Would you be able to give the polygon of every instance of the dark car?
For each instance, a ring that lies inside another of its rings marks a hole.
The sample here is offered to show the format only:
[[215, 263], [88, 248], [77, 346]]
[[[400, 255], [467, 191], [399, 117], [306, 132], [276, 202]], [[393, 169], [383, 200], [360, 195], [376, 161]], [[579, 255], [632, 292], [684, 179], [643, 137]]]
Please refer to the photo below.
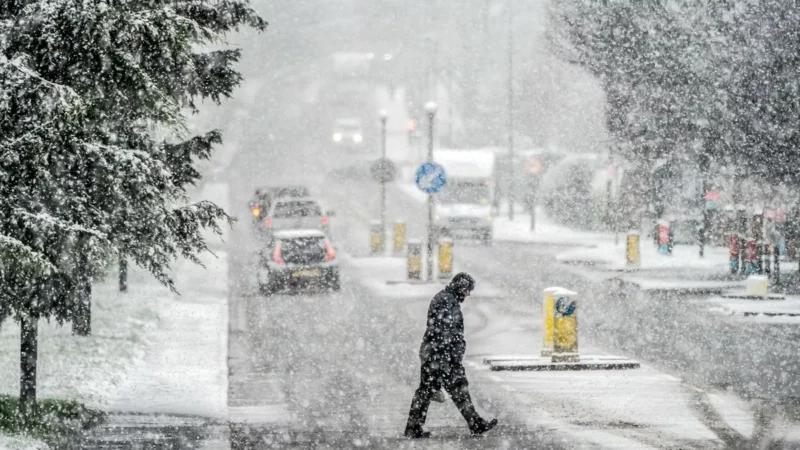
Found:
[[275, 231], [272, 243], [261, 252], [259, 266], [257, 273], [258, 283], [260, 291], [267, 294], [284, 290], [294, 290], [302, 288], [319, 288], [336, 291], [340, 291], [341, 285], [336, 250], [325, 234], [319, 230], [310, 229], [306, 230], [295, 230]]
[[273, 202], [277, 199], [287, 197], [303, 198], [310, 197], [310, 193], [307, 187], [300, 185], [289, 185], [287, 186], [281, 186], [263, 187], [256, 190], [253, 198], [249, 204], [254, 222], [260, 222], [271, 208]]

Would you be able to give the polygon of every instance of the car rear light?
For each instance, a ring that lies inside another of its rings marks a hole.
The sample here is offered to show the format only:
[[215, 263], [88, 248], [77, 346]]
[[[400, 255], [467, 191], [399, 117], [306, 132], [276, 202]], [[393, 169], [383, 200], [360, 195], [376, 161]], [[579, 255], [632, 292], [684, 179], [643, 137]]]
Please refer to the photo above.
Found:
[[260, 217], [261, 213], [261, 209], [259, 206], [256, 206], [252, 207], [252, 213], [254, 217]]
[[285, 263], [281, 256], [281, 244], [277, 243], [273, 251], [273, 258], [274, 262], [280, 265], [284, 265]]
[[330, 242], [326, 240], [325, 242], [326, 252], [327, 253], [326, 258], [326, 262], [329, 262], [335, 259], [336, 255], [336, 253], [333, 247], [330, 243]]
[[321, 220], [323, 225], [327, 225], [329, 224], [329, 220], [328, 217], [323, 217]]
[[271, 228], [273, 227], [273, 222], [271, 218], [267, 218], [264, 223], [266, 227]]

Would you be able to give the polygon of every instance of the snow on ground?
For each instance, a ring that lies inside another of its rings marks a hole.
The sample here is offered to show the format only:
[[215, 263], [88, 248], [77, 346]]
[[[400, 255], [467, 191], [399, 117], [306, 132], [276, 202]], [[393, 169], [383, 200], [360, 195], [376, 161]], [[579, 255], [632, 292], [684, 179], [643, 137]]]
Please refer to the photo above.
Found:
[[[517, 213], [512, 222], [502, 210], [494, 220], [494, 239], [501, 241], [526, 242], [581, 247], [594, 247], [607, 242], [614, 242], [614, 233], [595, 232], [574, 230], [555, 222], [546, 215], [542, 207], [536, 207], [536, 214], [535, 231], [530, 231], [530, 213]], [[624, 240], [624, 236], [620, 236], [620, 240]]]
[[578, 248], [558, 253], [556, 257], [557, 261], [568, 263], [593, 264], [599, 268], [618, 271], [625, 270], [651, 271], [669, 269], [689, 270], [710, 272], [724, 274], [729, 271], [728, 248], [712, 247], [707, 247], [704, 257], [700, 259], [698, 245], [676, 245], [671, 256], [660, 254], [654, 244], [648, 239], [643, 239], [640, 243], [641, 262], [637, 267], [631, 268], [626, 265], [625, 244], [625, 236], [621, 235], [618, 245], [607, 239], [599, 240], [594, 248]]
[[153, 303], [160, 320], [144, 331], [152, 345], [142, 359], [133, 362], [125, 379], [110, 396], [110, 410], [143, 413], [165, 413], [195, 415], [222, 418], [227, 417], [227, 255], [218, 252], [218, 257], [208, 256], [203, 257], [206, 270], [187, 261], [180, 264], [175, 277], [180, 296], [162, 290]]
[[[342, 263], [353, 269], [361, 283], [380, 296], [390, 298], [431, 298], [449, 282], [450, 278], [440, 279], [434, 270], [434, 277], [438, 277], [431, 283], [419, 282], [408, 282], [407, 277], [406, 257], [373, 257], [357, 258], [342, 254]], [[489, 283], [481, 281], [473, 295], [475, 298], [499, 296], [502, 291]], [[453, 268], [453, 275], [459, 272], [459, 265], [456, 259]], [[426, 275], [424, 263], [421, 277], [424, 279]]]
[[[539, 425], [555, 428], [584, 441], [609, 448], [643, 449], [643, 442], [653, 442], [656, 447], [662, 447], [664, 443], [678, 443], [696, 440], [716, 440], [715, 435], [698, 419], [693, 407], [693, 390], [675, 377], [645, 366], [639, 369], [618, 371], [556, 372], [491, 372], [483, 362], [485, 356], [519, 353], [532, 355], [541, 350], [541, 312], [539, 308], [525, 308], [502, 301], [502, 291], [491, 286], [482, 286], [476, 292], [475, 299], [485, 296], [484, 301], [466, 304], [464, 308], [468, 339], [467, 363], [471, 373], [477, 374], [480, 383], [493, 383], [527, 408], [523, 413]], [[416, 300], [407, 304], [413, 313], [424, 315], [428, 300], [442, 285], [387, 285], [387, 281], [404, 279], [405, 260], [401, 258], [346, 258], [343, 262], [353, 268], [359, 280], [379, 295]], [[605, 354], [588, 345], [582, 345], [581, 354]]]
[[[608, 371], [546, 372], [489, 372], [487, 367], [474, 362], [473, 368], [484, 371], [489, 378], [499, 383], [506, 390], [541, 409], [548, 411], [552, 419], [548, 424], [566, 432], [576, 426], [586, 432], [586, 438], [593, 439], [592, 433], [613, 430], [619, 437], [657, 436], [657, 442], [675, 442], [698, 440], [716, 440], [715, 435], [699, 421], [692, 407], [693, 400], [691, 390], [678, 379], [670, 375], [663, 374], [647, 366], [632, 370]], [[628, 444], [623, 448], [641, 448], [641, 441], [632, 445]]]
[[[105, 279], [97, 279], [93, 288], [92, 335], [88, 337], [72, 337], [70, 327], [40, 321], [38, 392], [41, 398], [54, 397], [75, 399], [102, 410], [134, 412], [159, 412], [224, 417], [227, 412], [227, 260], [225, 253], [218, 253], [218, 259], [208, 254], [203, 257], [206, 269], [187, 261], [179, 261], [176, 266], [176, 284], [182, 295], [173, 294], [143, 271], [130, 267], [128, 293], [118, 293], [116, 268], [111, 268]], [[6, 321], [0, 329], [0, 359], [10, 363], [0, 365], [0, 393], [17, 394], [19, 362], [19, 327], [12, 321]], [[225, 185], [212, 183], [204, 186], [202, 196], [216, 200], [225, 198]]]
[[45, 450], [49, 448], [49, 446], [43, 442], [35, 439], [26, 437], [8, 436], [0, 435], [0, 450]]
[[719, 413], [722, 419], [739, 434], [747, 438], [752, 436], [754, 428], [754, 411], [748, 403], [732, 394], [720, 391], [708, 392], [708, 401]]
[[[148, 280], [142, 272], [132, 269], [129, 277], [130, 291], [126, 294], [119, 294], [116, 281], [116, 271], [111, 271], [106, 279], [95, 283], [93, 290], [92, 319], [92, 335], [88, 337], [72, 337], [70, 325], [61, 326], [41, 320], [39, 327], [38, 394], [40, 398], [54, 397], [75, 399], [105, 410], [109, 405], [111, 395], [124, 380], [131, 365], [141, 363], [151, 344], [146, 329], [159, 326], [160, 319], [155, 309], [157, 305], [154, 299], [161, 295], [164, 288]], [[19, 326], [12, 321], [6, 321], [0, 331], [0, 360], [9, 362], [0, 365], [0, 392], [14, 395], [18, 393], [19, 361]]]
[[720, 296], [715, 296], [705, 299], [700, 302], [711, 305], [708, 307], [713, 311], [725, 315], [737, 316], [773, 322], [788, 322], [795, 323], [800, 322], [800, 296], [786, 296], [784, 300], [762, 299], [727, 298]]

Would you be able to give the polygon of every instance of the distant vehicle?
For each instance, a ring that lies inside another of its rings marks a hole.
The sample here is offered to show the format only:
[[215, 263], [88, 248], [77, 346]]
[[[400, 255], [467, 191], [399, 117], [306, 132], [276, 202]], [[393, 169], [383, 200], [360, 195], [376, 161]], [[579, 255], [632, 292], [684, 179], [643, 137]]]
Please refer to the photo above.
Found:
[[495, 156], [491, 151], [477, 150], [448, 150], [434, 151], [434, 160], [444, 167], [447, 179], [447, 183], [443, 189], [434, 196], [435, 202], [434, 225], [439, 235], [478, 239], [488, 244], [492, 242], [493, 228], [493, 220], [492, 213], [493, 179]]
[[325, 211], [318, 201], [310, 198], [298, 198], [289, 197], [276, 199], [269, 212], [264, 219], [264, 225], [267, 232], [268, 238], [272, 239], [276, 232], [284, 230], [311, 229], [317, 229], [327, 234], [329, 230], [329, 217], [334, 215], [333, 211]]
[[268, 294], [287, 289], [293, 290], [303, 287], [316, 287], [336, 291], [341, 289], [339, 269], [334, 246], [325, 234], [318, 230], [308, 229], [299, 230], [279, 231], [274, 234], [274, 240], [261, 252], [257, 276], [260, 292]]
[[254, 222], [261, 222], [269, 211], [275, 199], [286, 197], [293, 197], [298, 198], [310, 196], [310, 191], [306, 186], [298, 185], [289, 185], [287, 186], [281, 186], [263, 187], [256, 190], [254, 195], [249, 204]]
[[333, 142], [338, 145], [344, 147], [359, 147], [362, 145], [364, 138], [362, 123], [361, 119], [357, 118], [342, 118], [335, 121], [332, 137]]

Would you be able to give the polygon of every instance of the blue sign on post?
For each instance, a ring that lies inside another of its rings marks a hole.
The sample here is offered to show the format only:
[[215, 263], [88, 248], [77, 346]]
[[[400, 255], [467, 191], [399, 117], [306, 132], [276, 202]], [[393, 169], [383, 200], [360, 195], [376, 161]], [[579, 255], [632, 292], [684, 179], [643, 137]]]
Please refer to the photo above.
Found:
[[562, 297], [557, 300], [555, 305], [555, 309], [558, 315], [562, 317], [567, 317], [572, 316], [575, 312], [576, 307], [575, 303], [573, 299], [569, 297]]
[[428, 194], [434, 194], [438, 192], [446, 185], [447, 179], [445, 172], [444, 167], [437, 163], [428, 162], [423, 164], [417, 169], [415, 177], [416, 184], [420, 190]]

